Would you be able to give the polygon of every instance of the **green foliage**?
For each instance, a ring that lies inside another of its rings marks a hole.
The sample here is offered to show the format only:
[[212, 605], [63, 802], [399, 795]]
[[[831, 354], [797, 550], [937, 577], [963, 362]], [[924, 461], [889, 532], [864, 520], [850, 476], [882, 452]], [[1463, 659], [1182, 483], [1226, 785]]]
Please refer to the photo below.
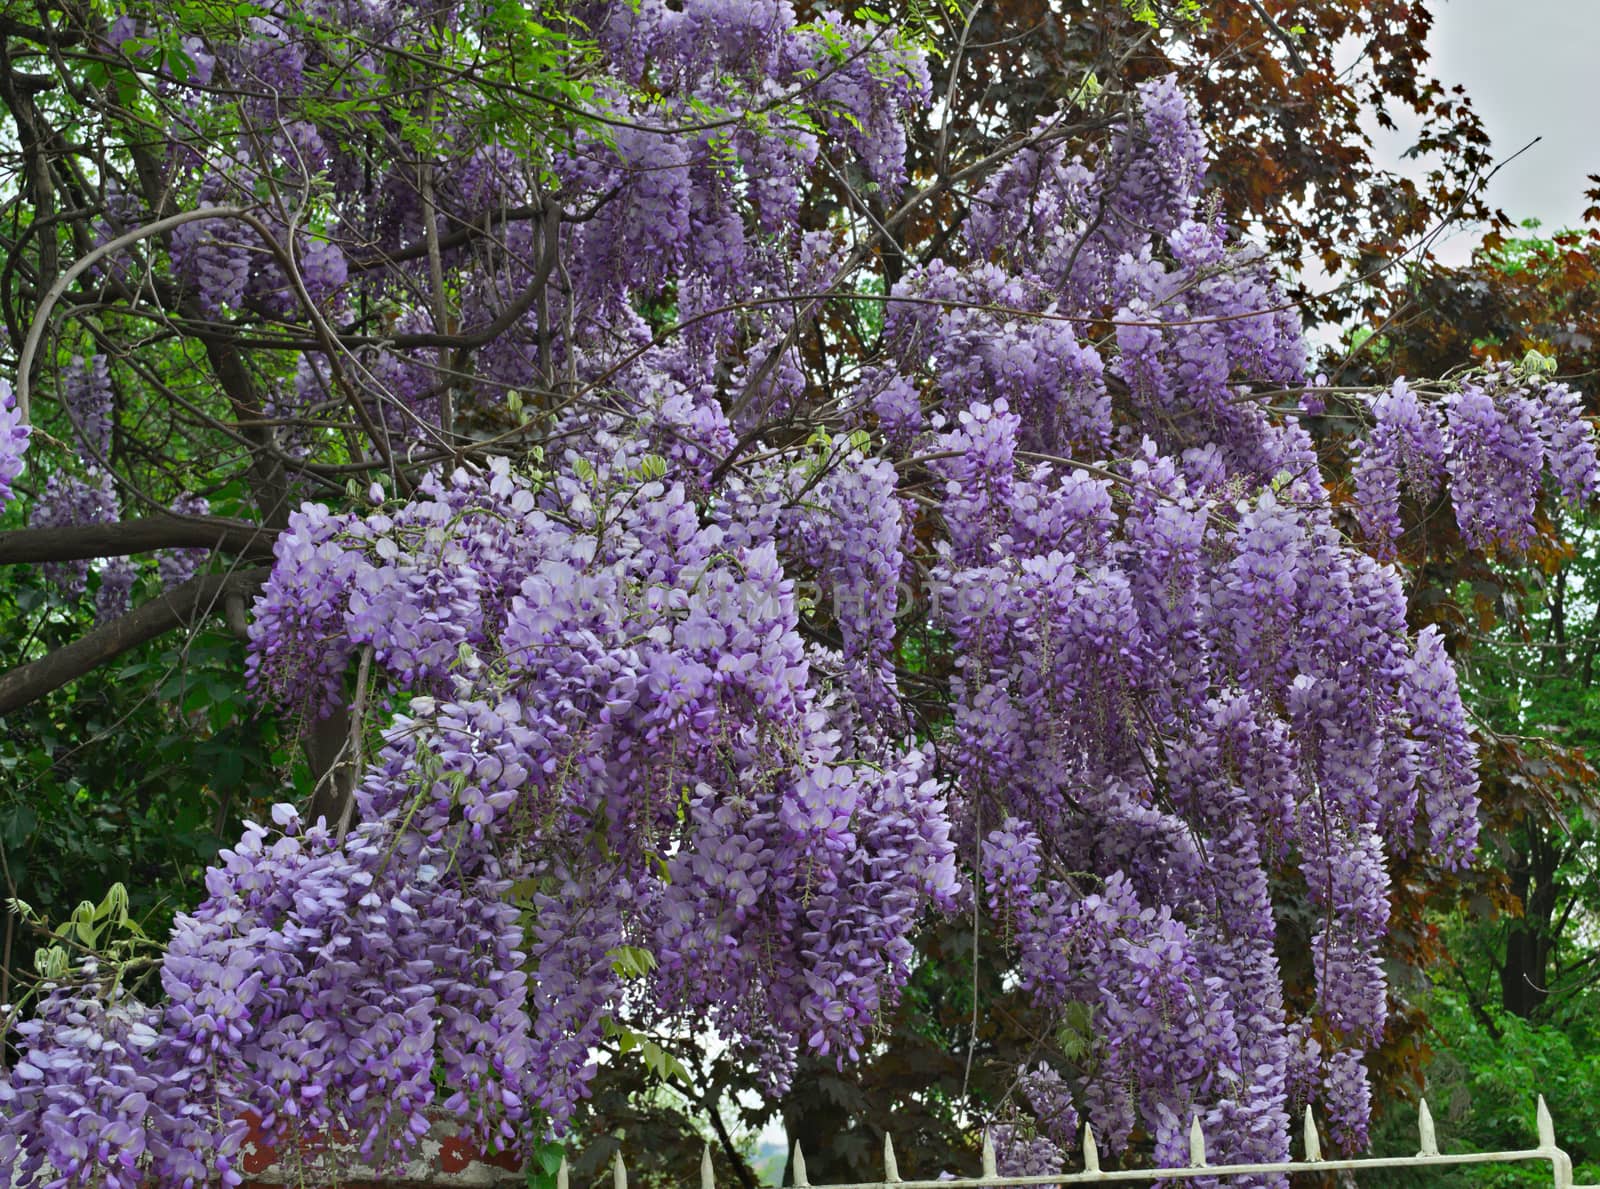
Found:
[[4, 906], [25, 924], [48, 936], [51, 943], [35, 950], [33, 968], [42, 979], [68, 978], [77, 957], [85, 953], [96, 953], [119, 965], [132, 960], [146, 951], [158, 948], [130, 916], [128, 890], [120, 883], [114, 883], [98, 905], [88, 899], [80, 902], [67, 919], [52, 929], [49, 920], [35, 911], [32, 906], [17, 898], [6, 898]]
[[1122, 0], [1123, 7], [1132, 19], [1154, 30], [1159, 30], [1167, 26], [1198, 23], [1205, 19], [1205, 6], [1198, 0], [1178, 0], [1168, 3], [1162, 3], [1155, 0]]
[[[12, 926], [11, 949], [0, 965], [25, 972], [34, 947], [59, 943], [62, 924], [87, 925], [70, 939], [87, 949], [104, 949], [106, 919], [97, 915], [109, 888], [125, 888], [108, 907], [117, 927], [164, 937], [174, 913], [192, 906], [203, 890], [201, 875], [225, 838], [236, 837], [240, 820], [280, 792], [288, 763], [274, 722], [254, 717], [243, 681], [243, 645], [220, 631], [159, 640], [8, 716], [0, 735], [0, 895], [27, 904], [32, 912]], [[44, 585], [37, 567], [13, 566], [0, 569], [0, 620], [17, 626], [4, 651], [7, 665], [35, 658], [77, 634], [79, 610]]]
[[1063, 1022], [1056, 1032], [1056, 1043], [1063, 1056], [1072, 1061], [1081, 1062], [1087, 1059], [1093, 1052], [1096, 1036], [1093, 1004], [1081, 1002], [1075, 1002], [1067, 1005], [1063, 1015]]
[[654, 969], [656, 964], [654, 957], [648, 950], [633, 946], [620, 946], [606, 952], [614, 971], [624, 978], [642, 978]]
[[[852, 313], [856, 321], [858, 337], [866, 343], [876, 342], [882, 334], [885, 321], [886, 305], [882, 300], [852, 299], [850, 303]], [[858, 293], [880, 296], [885, 294], [884, 279], [877, 274], [867, 274], [859, 283]]]
[[[1600, 995], [1589, 994], [1565, 1021], [1544, 1023], [1525, 1021], [1490, 1004], [1476, 1011], [1465, 993], [1440, 985], [1428, 1000], [1435, 1052], [1427, 1077], [1426, 1095], [1435, 1116], [1441, 1147], [1446, 1152], [1513, 1150], [1536, 1146], [1535, 1112], [1538, 1095], [1544, 1095], [1554, 1118], [1557, 1142], [1573, 1157], [1577, 1182], [1600, 1181]], [[1393, 1173], [1395, 1186], [1482, 1187], [1549, 1185], [1549, 1165], [1474, 1166], [1458, 1171]], [[1414, 1113], [1403, 1107], [1393, 1112], [1375, 1132], [1374, 1149], [1384, 1153], [1405, 1151], [1415, 1144]]]
[[530, 1155], [528, 1162], [526, 1184], [529, 1189], [556, 1189], [559, 1169], [566, 1156], [566, 1149], [562, 1144], [552, 1141], [546, 1141], [538, 1146]]

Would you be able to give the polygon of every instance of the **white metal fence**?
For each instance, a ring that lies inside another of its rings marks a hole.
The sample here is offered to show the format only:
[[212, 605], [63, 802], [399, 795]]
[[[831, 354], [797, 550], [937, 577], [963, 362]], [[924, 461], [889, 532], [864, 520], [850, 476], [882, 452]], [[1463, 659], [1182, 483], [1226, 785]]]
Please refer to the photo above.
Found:
[[[1419, 1150], [1414, 1156], [1323, 1159], [1312, 1109], [1306, 1109], [1303, 1131], [1304, 1158], [1273, 1164], [1208, 1164], [1205, 1138], [1197, 1118], [1190, 1128], [1188, 1165], [1181, 1168], [1101, 1170], [1094, 1132], [1085, 1124], [1081, 1170], [1008, 1178], [998, 1174], [992, 1140], [984, 1139], [981, 1176], [974, 1178], [911, 1181], [901, 1180], [891, 1138], [886, 1132], [884, 1147], [884, 1177], [882, 1181], [831, 1185], [825, 1189], [1008, 1189], [1014, 1187], [1168, 1181], [1238, 1176], [1255, 1177], [1304, 1173], [1347, 1172], [1357, 1174], [1382, 1170], [1446, 1168], [1454, 1166], [1516, 1163], [1548, 1166], [1553, 1189], [1600, 1189], [1591, 1185], [1574, 1185], [1570, 1156], [1556, 1145], [1552, 1119], [1541, 1094], [1536, 1107], [1538, 1147], [1488, 1153], [1445, 1153], [1440, 1150], [1431, 1114], [1425, 1100], [1419, 1104]], [[801, 1146], [796, 1142], [792, 1159], [793, 1187], [810, 1187]], [[701, 1163], [700, 1189], [716, 1189], [709, 1147]], [[613, 1163], [614, 1189], [627, 1189], [627, 1174], [620, 1151]], [[566, 1164], [564, 1160], [557, 1175], [557, 1189], [568, 1189]], [[1382, 1179], [1362, 1180], [1362, 1185], [1382, 1185]]]

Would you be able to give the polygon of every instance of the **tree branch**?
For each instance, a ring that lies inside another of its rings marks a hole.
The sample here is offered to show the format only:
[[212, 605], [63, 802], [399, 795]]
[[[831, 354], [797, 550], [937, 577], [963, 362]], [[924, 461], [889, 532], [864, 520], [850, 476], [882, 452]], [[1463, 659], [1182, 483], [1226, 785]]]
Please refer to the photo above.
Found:
[[214, 549], [254, 560], [270, 558], [277, 529], [233, 519], [149, 517], [111, 523], [0, 532], [0, 565], [62, 561], [122, 556], [170, 548], [198, 548]]
[[30, 397], [32, 374], [52, 309], [78, 278], [101, 259], [154, 236], [162, 235], [184, 224], [201, 219], [250, 218], [247, 211], [230, 207], [204, 207], [185, 211], [142, 225], [97, 246], [80, 257], [60, 277], [53, 277], [35, 312], [18, 356], [17, 375], [13, 393], [16, 407], [24, 423], [31, 423]]
[[0, 717], [36, 700], [110, 660], [175, 628], [186, 626], [220, 608], [227, 595], [253, 593], [270, 575], [270, 567], [260, 567], [224, 574], [201, 575], [187, 581], [105, 625], [31, 663], [0, 675]]
[[1291, 65], [1298, 74], [1306, 74], [1307, 68], [1293, 35], [1277, 23], [1259, 0], [1246, 0], [1249, 6], [1283, 46]]
[[757, 1189], [758, 1185], [757, 1179], [730, 1135], [715, 1101], [710, 1099], [704, 1103], [704, 1108], [727, 1158], [734, 1170], [742, 1189]]
[[1499, 1044], [1502, 1034], [1500, 1028], [1489, 1014], [1479, 996], [1475, 993], [1464, 972], [1454, 958], [1447, 955], [1451, 967], [1458, 980], [1467, 999], [1468, 1005], [1474, 1016], [1489, 1035], [1492, 1040]]

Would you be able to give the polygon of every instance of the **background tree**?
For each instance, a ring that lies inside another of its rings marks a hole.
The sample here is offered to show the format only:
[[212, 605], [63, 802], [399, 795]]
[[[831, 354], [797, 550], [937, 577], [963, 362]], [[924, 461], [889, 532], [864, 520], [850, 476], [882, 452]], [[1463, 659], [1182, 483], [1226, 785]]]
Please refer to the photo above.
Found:
[[[1194, 101], [1211, 146], [1207, 192], [1232, 224], [1261, 241], [1290, 271], [1315, 258], [1329, 275], [1348, 279], [1331, 293], [1297, 293], [1315, 322], [1386, 312], [1407, 276], [1399, 263], [1431, 260], [1431, 245], [1448, 222], [1474, 222], [1509, 230], [1505, 217], [1482, 202], [1482, 182], [1494, 163], [1487, 135], [1465, 91], [1431, 75], [1426, 42], [1434, 17], [1423, 2], [1356, 3], [1343, 0], [1292, 3], [1270, 0], [1203, 5], [1185, 2], [1047, 3], [1001, 1], [973, 6], [947, 23], [931, 22], [940, 51], [931, 58], [934, 94], [949, 96], [950, 117], [910, 140], [912, 166], [933, 174], [965, 146], [1026, 131], [1068, 102], [1173, 74]], [[1371, 127], [1393, 130], [1400, 112], [1419, 129], [1412, 156], [1432, 162], [1420, 179], [1384, 169], [1372, 159]]]

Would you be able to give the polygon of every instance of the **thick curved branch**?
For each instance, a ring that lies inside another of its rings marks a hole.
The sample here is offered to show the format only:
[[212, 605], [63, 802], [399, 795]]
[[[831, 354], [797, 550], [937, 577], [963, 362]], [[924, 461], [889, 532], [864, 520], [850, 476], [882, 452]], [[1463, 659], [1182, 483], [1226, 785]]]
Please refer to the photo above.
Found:
[[50, 562], [123, 556], [170, 548], [200, 548], [213, 549], [253, 560], [270, 558], [277, 529], [232, 519], [150, 517], [111, 523], [0, 532], [0, 565]]
[[176, 628], [187, 626], [221, 608], [230, 594], [252, 594], [270, 575], [270, 567], [259, 567], [230, 573], [198, 576], [37, 660], [0, 675], [0, 717], [65, 685], [110, 660]]
[[101, 259], [150, 237], [164, 234], [186, 223], [201, 219], [249, 219], [249, 212], [232, 207], [205, 207], [178, 213], [141, 226], [97, 246], [77, 259], [65, 272], [53, 280], [36, 310], [18, 357], [17, 376], [14, 393], [17, 408], [24, 422], [30, 424], [30, 388], [35, 361], [53, 307], [79, 277]]

